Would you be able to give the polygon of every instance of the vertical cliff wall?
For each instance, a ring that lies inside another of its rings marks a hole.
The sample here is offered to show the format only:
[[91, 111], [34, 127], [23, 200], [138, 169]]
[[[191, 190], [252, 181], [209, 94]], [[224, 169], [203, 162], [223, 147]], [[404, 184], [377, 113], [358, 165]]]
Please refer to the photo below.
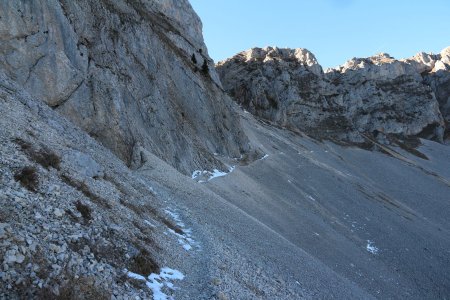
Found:
[[39, 98], [81, 127], [131, 166], [137, 169], [145, 160], [144, 151], [151, 151], [186, 174], [201, 167], [205, 169], [220, 165], [212, 153], [237, 158], [248, 146], [237, 117], [231, 111], [231, 101], [222, 91], [219, 80], [202, 38], [202, 24], [187, 0], [106, 0], [96, 1], [80, 0], [74, 1], [62, 0], [18, 1], [0, 0], [0, 68], [35, 97]]

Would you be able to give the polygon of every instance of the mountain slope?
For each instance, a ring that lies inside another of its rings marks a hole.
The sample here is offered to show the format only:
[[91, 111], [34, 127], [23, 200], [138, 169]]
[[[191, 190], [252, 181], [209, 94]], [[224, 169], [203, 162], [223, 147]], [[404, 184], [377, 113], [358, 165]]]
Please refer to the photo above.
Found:
[[364, 59], [355, 59], [338, 70], [324, 72], [308, 50], [259, 49], [233, 59], [230, 69], [220, 69], [226, 87], [241, 75], [246, 80], [233, 96], [257, 116], [249, 114], [226, 96], [202, 40], [200, 21], [186, 0], [0, 1], [0, 299], [216, 299], [447, 299], [450, 292], [449, 261], [450, 153], [443, 130], [448, 124], [448, 49], [438, 56], [419, 56], [410, 61], [396, 61], [385, 55]]
[[[325, 297], [364, 298], [370, 297], [367, 293], [314, 258], [257, 219], [244, 212], [219, 194], [212, 192], [207, 185], [198, 183], [180, 173], [151, 153], [147, 153], [147, 163], [137, 171], [131, 171], [113, 154], [71, 123], [23, 90], [5, 76], [0, 75], [0, 128], [1, 152], [0, 203], [3, 209], [0, 215], [0, 255], [2, 266], [0, 296], [9, 299], [31, 298], [46, 299], [128, 299], [138, 296], [145, 299], [157, 296], [160, 291], [154, 285], [147, 286], [143, 276], [156, 276], [168, 268], [185, 276], [182, 280], [167, 281], [167, 285], [160, 290], [167, 295], [175, 294], [178, 299], [204, 299], [228, 297], [246, 299], [259, 298], [310, 299], [317, 295]], [[173, 284], [177, 289], [170, 289], [168, 284]], [[30, 175], [25, 169], [33, 170]]]
[[449, 166], [450, 152], [448, 146], [425, 140], [418, 150], [427, 159], [421, 158], [397, 146], [376, 145], [383, 148], [383, 153], [318, 141], [256, 120], [248, 113], [242, 113], [247, 135], [268, 156], [245, 167], [240, 167], [228, 176], [209, 183], [211, 189], [294, 244], [344, 277], [352, 281], [376, 298], [415, 299], [446, 299], [450, 289], [450, 282], [446, 272], [450, 265], [448, 248], [450, 244], [449, 212], [450, 178]]

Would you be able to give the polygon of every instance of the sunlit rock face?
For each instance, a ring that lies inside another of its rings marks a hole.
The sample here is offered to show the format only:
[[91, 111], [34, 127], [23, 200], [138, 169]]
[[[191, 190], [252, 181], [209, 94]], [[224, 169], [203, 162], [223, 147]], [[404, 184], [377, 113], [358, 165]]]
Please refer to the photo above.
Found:
[[229, 94], [246, 109], [258, 116], [294, 130], [299, 130], [319, 138], [330, 138], [360, 143], [369, 138], [376, 138], [382, 141], [387, 135], [406, 136], [417, 136], [443, 141], [446, 124], [449, 120], [449, 48], [443, 50], [441, 54], [436, 55], [421, 53], [409, 59], [397, 60], [384, 53], [367, 58], [355, 58], [336, 68], [323, 71], [312, 53], [304, 49], [282, 49], [269, 47], [263, 49], [257, 48], [242, 52], [227, 60], [219, 63], [217, 67], [224, 87]]
[[445, 120], [446, 125], [445, 139], [450, 139], [450, 47], [447, 47], [437, 56], [432, 70], [425, 73], [423, 77], [425, 81], [432, 89], [439, 103], [440, 110]]
[[[239, 157], [248, 147], [246, 138], [242, 132], [237, 117], [231, 110], [231, 102], [222, 89], [212, 61], [209, 57], [202, 36], [202, 24], [187, 0], [132, 1], [128, 0], [111, 1], [107, 0], [96, 1], [80, 0], [11, 1], [1, 0], [0, 5], [0, 68], [35, 97], [39, 98], [77, 124], [130, 165], [133, 157], [140, 156], [133, 153], [133, 149], [143, 149], [156, 154], [184, 173], [190, 173], [197, 168], [209, 169], [220, 164], [212, 153], [218, 153], [228, 157]], [[133, 160], [134, 167], [140, 163]]]

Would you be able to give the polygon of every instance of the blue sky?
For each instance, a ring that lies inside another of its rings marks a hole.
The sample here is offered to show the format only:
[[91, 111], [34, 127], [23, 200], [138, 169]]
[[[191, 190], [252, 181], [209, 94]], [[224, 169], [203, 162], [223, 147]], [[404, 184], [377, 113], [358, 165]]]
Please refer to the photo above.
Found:
[[324, 67], [336, 66], [353, 57], [365, 57], [381, 52], [386, 52], [397, 58], [409, 57], [420, 51], [439, 53], [443, 48], [450, 46], [450, 0], [301, 0], [190, 0], [191, 4], [202, 19], [204, 36], [210, 55], [216, 62], [232, 56], [240, 51], [255, 47], [273, 46], [295, 48], [307, 48], [315, 54], [320, 64]]

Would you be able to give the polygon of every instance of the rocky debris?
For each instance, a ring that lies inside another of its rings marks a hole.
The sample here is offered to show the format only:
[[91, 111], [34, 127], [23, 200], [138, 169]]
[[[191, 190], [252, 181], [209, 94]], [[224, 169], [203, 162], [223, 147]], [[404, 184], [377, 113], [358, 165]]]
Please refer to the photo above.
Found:
[[[164, 249], [177, 246], [177, 241], [163, 234], [168, 228], [165, 222], [170, 222], [165, 213], [157, 208], [163, 207], [162, 200], [156, 196], [149, 182], [135, 174], [114, 155], [68, 121], [60, 116], [43, 103], [33, 98], [0, 73], [0, 142], [1, 146], [0, 153], [0, 225], [0, 299], [52, 299], [58, 296], [63, 299], [148, 299], [152, 296], [150, 289], [135, 286], [126, 276], [126, 268], [144, 276], [158, 271], [160, 262], [167, 261], [170, 256]], [[23, 178], [15, 175], [26, 166], [37, 179], [29, 189], [30, 182], [24, 183]], [[151, 218], [153, 226], [148, 226], [143, 222]], [[52, 160], [45, 159], [50, 152]]]
[[13, 1], [1, 0], [0, 5], [0, 68], [35, 97], [43, 101], [68, 118], [110, 149], [126, 163], [131, 166], [133, 148], [138, 144], [187, 174], [198, 168], [209, 169], [222, 166], [212, 153], [218, 153], [230, 157], [238, 157], [248, 150], [248, 141], [242, 131], [238, 118], [231, 108], [231, 100], [223, 93], [219, 79], [202, 38], [202, 24], [187, 0], [133, 1], [129, 0], [111, 1], [107, 0], [97, 1], [82, 0], [76, 1]]
[[253, 114], [295, 131], [301, 131], [318, 138], [329, 138], [341, 141], [363, 143], [367, 141], [367, 137], [387, 141], [393, 136], [399, 137], [418, 136], [442, 142], [449, 114], [449, 79], [448, 48], [437, 55], [421, 53], [409, 59], [397, 60], [384, 53], [368, 58], [354, 58], [341, 66], [324, 72], [312, 53], [304, 49], [284, 49], [268, 47], [248, 50], [218, 64], [217, 68], [225, 89], [236, 101]]

